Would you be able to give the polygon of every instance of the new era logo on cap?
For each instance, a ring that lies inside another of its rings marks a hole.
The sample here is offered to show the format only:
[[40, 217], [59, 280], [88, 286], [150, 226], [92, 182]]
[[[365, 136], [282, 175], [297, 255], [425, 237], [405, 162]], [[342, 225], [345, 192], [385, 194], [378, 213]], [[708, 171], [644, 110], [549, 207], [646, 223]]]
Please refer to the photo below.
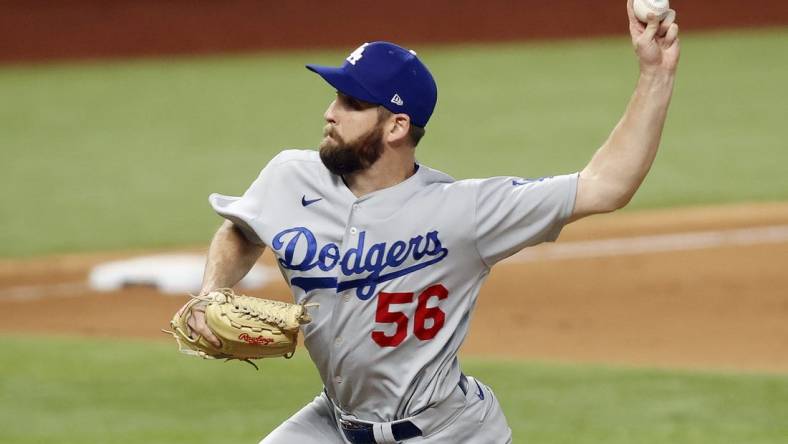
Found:
[[[395, 113], [403, 113], [408, 115], [415, 126], [425, 127], [434, 110], [437, 100], [437, 87], [431, 74], [427, 68], [419, 59], [415, 52], [391, 43], [379, 41], [364, 44], [357, 48], [345, 59], [345, 63], [339, 67], [332, 67], [307, 64], [307, 68], [318, 74], [338, 91], [357, 99], [382, 106]], [[402, 97], [408, 98], [407, 103]]]
[[402, 106], [404, 105], [404, 102], [397, 93], [392, 97], [391, 102], [397, 105]]

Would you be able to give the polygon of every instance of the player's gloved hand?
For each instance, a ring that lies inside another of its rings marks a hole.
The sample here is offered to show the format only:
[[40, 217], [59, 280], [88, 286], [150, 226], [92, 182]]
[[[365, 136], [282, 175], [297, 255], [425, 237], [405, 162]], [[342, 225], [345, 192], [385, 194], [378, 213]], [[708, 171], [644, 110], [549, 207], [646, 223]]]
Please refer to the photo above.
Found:
[[201, 301], [196, 303], [187, 303], [177, 311], [176, 316], [182, 316], [186, 310], [191, 310], [191, 316], [188, 316], [187, 324], [189, 328], [189, 335], [192, 339], [196, 339], [197, 336], [202, 336], [209, 342], [216, 347], [221, 347], [221, 344], [219, 340], [208, 327], [205, 320], [205, 310], [208, 304], [206, 301]]
[[301, 325], [311, 322], [311, 318], [307, 312], [307, 308], [318, 304], [296, 304], [235, 294], [231, 289], [220, 289], [201, 296], [192, 296], [191, 300], [180, 310], [174, 316], [170, 323], [171, 330], [163, 330], [175, 338], [181, 352], [209, 359], [237, 359], [246, 361], [254, 365], [250, 360], [274, 357], [292, 357], [296, 348], [298, 335]]

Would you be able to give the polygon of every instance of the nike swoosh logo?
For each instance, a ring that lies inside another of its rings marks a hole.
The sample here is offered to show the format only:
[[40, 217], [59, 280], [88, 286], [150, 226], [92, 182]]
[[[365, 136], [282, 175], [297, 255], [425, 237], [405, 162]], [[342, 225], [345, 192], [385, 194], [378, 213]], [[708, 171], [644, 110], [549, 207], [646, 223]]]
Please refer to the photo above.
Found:
[[323, 199], [321, 198], [314, 199], [310, 200], [307, 200], [305, 195], [304, 195], [301, 202], [303, 207], [306, 207]]
[[514, 180], [512, 180], [512, 185], [515, 186], [520, 186], [535, 182], [541, 182], [547, 179], [549, 179], [553, 177], [554, 176], [544, 176], [546, 177], [542, 177], [534, 179]]

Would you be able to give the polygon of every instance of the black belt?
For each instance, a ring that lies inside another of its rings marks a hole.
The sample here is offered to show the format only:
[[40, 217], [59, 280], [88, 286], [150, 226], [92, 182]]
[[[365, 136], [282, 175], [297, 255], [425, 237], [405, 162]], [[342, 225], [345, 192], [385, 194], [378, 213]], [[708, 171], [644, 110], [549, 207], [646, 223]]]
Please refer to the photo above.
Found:
[[[339, 421], [343, 434], [350, 443], [355, 444], [377, 444], [374, 434], [372, 424], [345, 420], [344, 419]], [[396, 441], [402, 441], [417, 437], [422, 436], [422, 431], [414, 424], [408, 420], [392, 422], [391, 427], [392, 434]], [[467, 395], [468, 385], [468, 381], [464, 374], [461, 374], [458, 385], [462, 392]]]
[[[373, 425], [369, 424], [343, 420], [340, 420], [340, 425], [345, 436], [348, 441], [353, 444], [376, 444], [377, 442], [374, 436]], [[417, 437], [422, 436], [422, 431], [410, 421], [405, 421], [392, 423], [391, 428], [392, 433], [396, 441], [402, 441]]]

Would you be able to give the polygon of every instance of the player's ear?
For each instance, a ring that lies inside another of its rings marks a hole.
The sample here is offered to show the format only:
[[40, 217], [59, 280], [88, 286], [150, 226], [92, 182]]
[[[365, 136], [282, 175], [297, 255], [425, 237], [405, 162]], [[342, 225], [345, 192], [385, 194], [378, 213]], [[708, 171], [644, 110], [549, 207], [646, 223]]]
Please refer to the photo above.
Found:
[[409, 115], [403, 114], [393, 114], [390, 122], [386, 136], [387, 140], [390, 144], [398, 144], [409, 140], [409, 135], [411, 123]]

